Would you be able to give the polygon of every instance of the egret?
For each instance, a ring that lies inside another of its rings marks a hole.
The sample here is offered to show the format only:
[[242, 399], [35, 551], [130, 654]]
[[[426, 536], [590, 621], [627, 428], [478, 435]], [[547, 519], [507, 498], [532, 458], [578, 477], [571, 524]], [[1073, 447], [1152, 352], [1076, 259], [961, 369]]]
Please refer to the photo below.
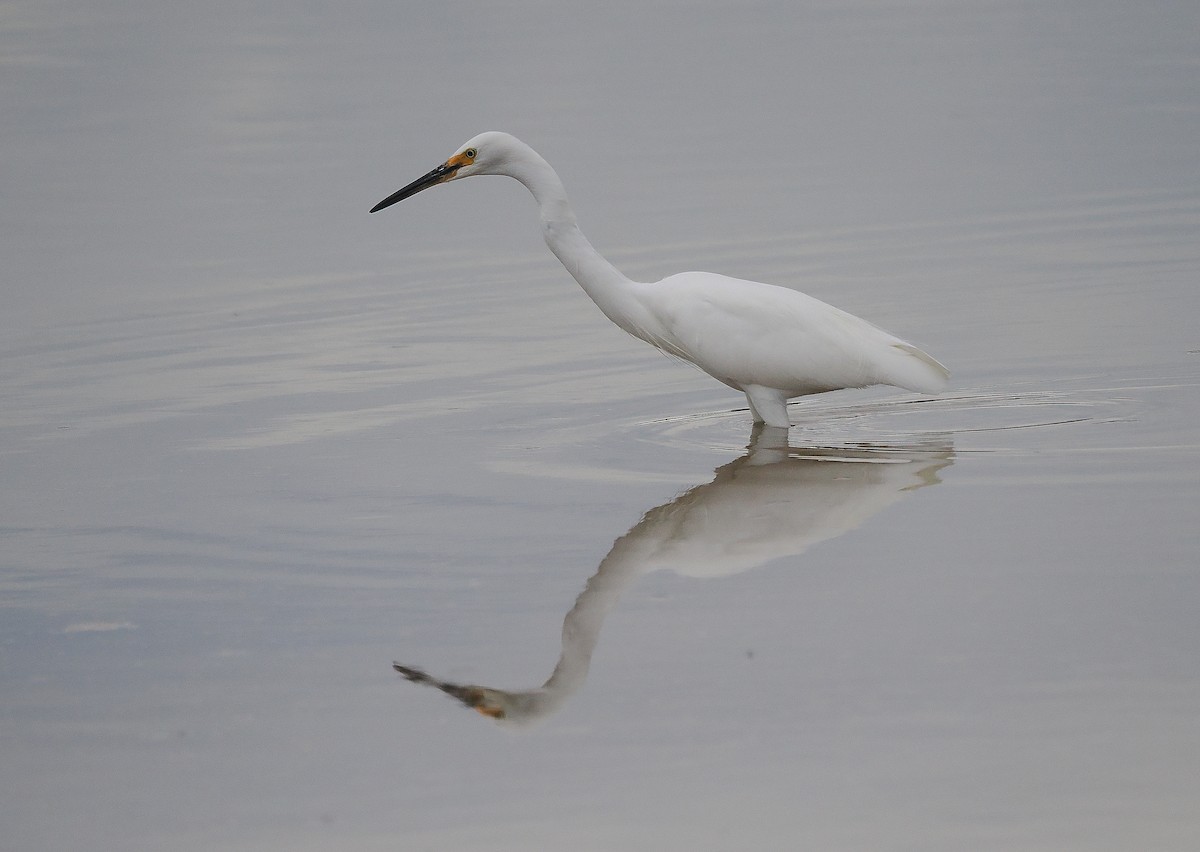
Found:
[[684, 272], [650, 284], [630, 280], [598, 253], [581, 232], [561, 179], [548, 162], [528, 145], [509, 134], [491, 131], [470, 139], [441, 165], [376, 204], [372, 214], [433, 186], [475, 175], [502, 175], [516, 179], [530, 191], [539, 206], [544, 239], [551, 250], [603, 313], [624, 331], [695, 366], [721, 382], [745, 394], [754, 422], [788, 429], [787, 401], [796, 397], [839, 389], [889, 385], [920, 393], [936, 393], [945, 388], [950, 373], [927, 353], [858, 317], [790, 288], [702, 272]]

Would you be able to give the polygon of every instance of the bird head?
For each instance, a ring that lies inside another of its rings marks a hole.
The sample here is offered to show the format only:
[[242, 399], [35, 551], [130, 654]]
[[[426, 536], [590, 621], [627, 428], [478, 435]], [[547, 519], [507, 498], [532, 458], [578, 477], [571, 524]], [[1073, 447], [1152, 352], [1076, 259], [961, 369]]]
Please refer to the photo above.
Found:
[[480, 134], [462, 145], [452, 156], [431, 171], [384, 199], [371, 209], [371, 213], [379, 211], [428, 188], [460, 178], [481, 174], [505, 174], [504, 167], [517, 140], [507, 134], [492, 131]]
[[471, 684], [459, 684], [438, 679], [417, 668], [393, 662], [393, 668], [410, 682], [419, 683], [435, 687], [483, 716], [488, 717], [503, 725], [518, 726], [529, 724], [553, 712], [561, 701], [547, 695], [545, 688], [523, 691], [507, 691]]

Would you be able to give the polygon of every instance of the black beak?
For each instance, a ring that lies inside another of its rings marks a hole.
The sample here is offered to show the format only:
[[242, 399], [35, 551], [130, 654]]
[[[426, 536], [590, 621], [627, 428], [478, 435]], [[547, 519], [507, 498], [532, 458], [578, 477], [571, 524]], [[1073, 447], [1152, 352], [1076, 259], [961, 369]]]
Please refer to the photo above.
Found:
[[401, 201], [423, 190], [448, 180], [455, 174], [459, 167], [442, 164], [422, 177], [394, 193], [378, 203], [369, 212], [374, 213]]
[[411, 682], [427, 684], [435, 687], [483, 715], [495, 718], [505, 718], [505, 712], [501, 706], [496, 706], [495, 702], [490, 702], [483, 688], [476, 686], [464, 686], [438, 680], [419, 669], [404, 666], [399, 663], [393, 663], [393, 668]]

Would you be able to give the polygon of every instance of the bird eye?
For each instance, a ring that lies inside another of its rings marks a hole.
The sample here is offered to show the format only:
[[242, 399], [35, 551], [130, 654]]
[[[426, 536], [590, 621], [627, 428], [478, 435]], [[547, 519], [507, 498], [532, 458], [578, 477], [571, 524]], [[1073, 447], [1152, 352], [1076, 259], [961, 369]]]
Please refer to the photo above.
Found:
[[475, 148], [469, 148], [463, 153], [467, 158], [472, 160], [476, 158], [477, 152]]

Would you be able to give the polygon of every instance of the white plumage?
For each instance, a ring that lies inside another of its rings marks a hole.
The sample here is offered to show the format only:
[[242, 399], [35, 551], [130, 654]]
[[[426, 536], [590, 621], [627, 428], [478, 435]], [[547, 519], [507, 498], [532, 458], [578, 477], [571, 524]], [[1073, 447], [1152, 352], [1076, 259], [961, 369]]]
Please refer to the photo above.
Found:
[[488, 131], [470, 140], [442, 165], [380, 202], [373, 213], [434, 185], [473, 175], [494, 174], [515, 178], [528, 188], [539, 205], [544, 237], [550, 249], [609, 319], [629, 333], [696, 366], [723, 383], [746, 394], [754, 420], [775, 427], [788, 428], [787, 400], [808, 394], [875, 385], [893, 385], [916, 392], [935, 393], [945, 388], [949, 375], [945, 367], [923, 351], [860, 318], [792, 289], [705, 272], [685, 272], [651, 283], [633, 282], [602, 257], [582, 235], [558, 174], [532, 148], [509, 134]]

